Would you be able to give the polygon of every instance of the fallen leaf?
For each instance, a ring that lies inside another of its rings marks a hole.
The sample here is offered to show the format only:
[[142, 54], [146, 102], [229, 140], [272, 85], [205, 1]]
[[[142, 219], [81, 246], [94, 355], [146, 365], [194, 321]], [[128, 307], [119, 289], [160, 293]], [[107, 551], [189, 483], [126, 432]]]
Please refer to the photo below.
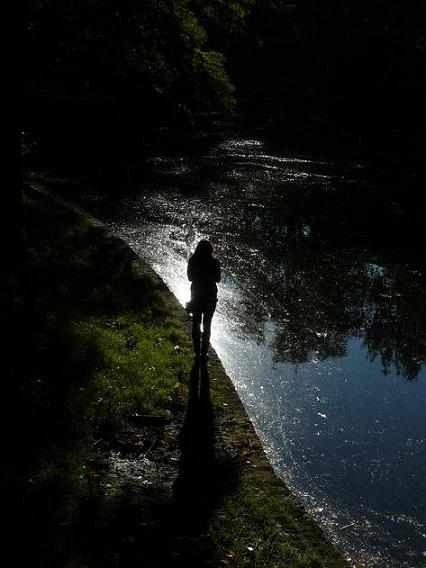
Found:
[[232, 549], [229, 549], [227, 553], [226, 552], [226, 557], [231, 559], [234, 560], [238, 559], [239, 555], [238, 552]]

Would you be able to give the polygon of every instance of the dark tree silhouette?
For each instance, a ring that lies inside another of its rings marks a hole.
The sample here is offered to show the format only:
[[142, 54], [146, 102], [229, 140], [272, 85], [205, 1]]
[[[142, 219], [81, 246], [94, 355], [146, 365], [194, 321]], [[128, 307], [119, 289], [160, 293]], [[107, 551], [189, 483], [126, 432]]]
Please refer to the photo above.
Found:
[[3, 109], [5, 116], [3, 131], [3, 151], [4, 161], [2, 207], [0, 242], [3, 252], [3, 262], [8, 265], [21, 261], [24, 253], [24, 246], [22, 216], [22, 187], [23, 181], [21, 163], [21, 142], [22, 108], [23, 93], [26, 69], [25, 55], [26, 49], [26, 34], [28, 6], [26, 0], [9, 5], [8, 11], [8, 24], [12, 33], [8, 34], [9, 41], [7, 58], [3, 76], [6, 98]]

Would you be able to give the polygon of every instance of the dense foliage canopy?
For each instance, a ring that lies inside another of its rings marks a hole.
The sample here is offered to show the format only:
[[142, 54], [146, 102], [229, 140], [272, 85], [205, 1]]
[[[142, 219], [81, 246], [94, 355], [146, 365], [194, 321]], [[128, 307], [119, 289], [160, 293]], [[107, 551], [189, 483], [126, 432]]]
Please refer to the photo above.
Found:
[[227, 33], [232, 34], [244, 21], [246, 0], [227, 2], [216, 0], [204, 3], [184, 0], [49, 0], [34, 0], [31, 5], [30, 22], [30, 65], [32, 86], [55, 85], [72, 93], [87, 91], [111, 94], [117, 97], [137, 99], [149, 112], [170, 107], [183, 112], [203, 108], [219, 108], [231, 112], [235, 106], [234, 90], [225, 67], [225, 58], [223, 52], [210, 48], [204, 23], [222, 29], [218, 23], [223, 20], [227, 22]]
[[397, 0], [158, 0], [31, 0], [30, 5], [30, 67], [32, 88], [56, 87], [71, 94], [82, 91], [112, 95], [116, 99], [133, 102], [148, 114], [169, 112], [189, 114], [195, 111], [217, 110], [234, 112], [237, 100], [252, 104], [283, 105], [282, 96], [291, 91], [319, 93], [334, 100], [347, 93], [356, 93], [372, 102], [375, 109], [382, 104], [384, 97], [400, 102], [408, 94], [419, 102], [425, 93], [426, 76], [426, 4], [420, 0], [413, 0], [409, 3]]

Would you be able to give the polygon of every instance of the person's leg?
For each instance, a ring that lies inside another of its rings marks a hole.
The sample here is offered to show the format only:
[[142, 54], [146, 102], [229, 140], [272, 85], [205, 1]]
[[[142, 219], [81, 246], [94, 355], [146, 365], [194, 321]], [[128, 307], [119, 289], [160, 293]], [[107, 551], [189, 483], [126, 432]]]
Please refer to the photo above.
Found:
[[196, 356], [200, 357], [200, 346], [201, 332], [200, 328], [202, 316], [202, 311], [194, 311], [192, 317], [192, 335], [194, 352]]
[[211, 332], [211, 324], [214, 312], [214, 308], [212, 309], [208, 309], [203, 312], [203, 331], [201, 345], [201, 356], [206, 357], [210, 340]]

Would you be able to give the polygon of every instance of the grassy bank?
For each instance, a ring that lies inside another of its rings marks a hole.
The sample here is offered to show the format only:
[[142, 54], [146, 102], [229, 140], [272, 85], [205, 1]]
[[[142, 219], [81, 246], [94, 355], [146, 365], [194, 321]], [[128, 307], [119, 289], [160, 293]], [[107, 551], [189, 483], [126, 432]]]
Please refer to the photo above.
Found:
[[113, 237], [77, 209], [66, 207], [47, 195], [28, 190], [25, 197], [25, 228], [28, 256], [24, 266], [1, 276], [1, 311], [5, 329], [2, 416], [3, 462], [1, 485], [4, 514], [9, 521], [8, 552], [28, 566], [58, 567], [149, 566], [284, 566], [295, 567], [344, 566], [341, 559], [273, 474], [235, 393], [214, 354], [208, 367], [192, 367], [188, 318], [158, 278]]

